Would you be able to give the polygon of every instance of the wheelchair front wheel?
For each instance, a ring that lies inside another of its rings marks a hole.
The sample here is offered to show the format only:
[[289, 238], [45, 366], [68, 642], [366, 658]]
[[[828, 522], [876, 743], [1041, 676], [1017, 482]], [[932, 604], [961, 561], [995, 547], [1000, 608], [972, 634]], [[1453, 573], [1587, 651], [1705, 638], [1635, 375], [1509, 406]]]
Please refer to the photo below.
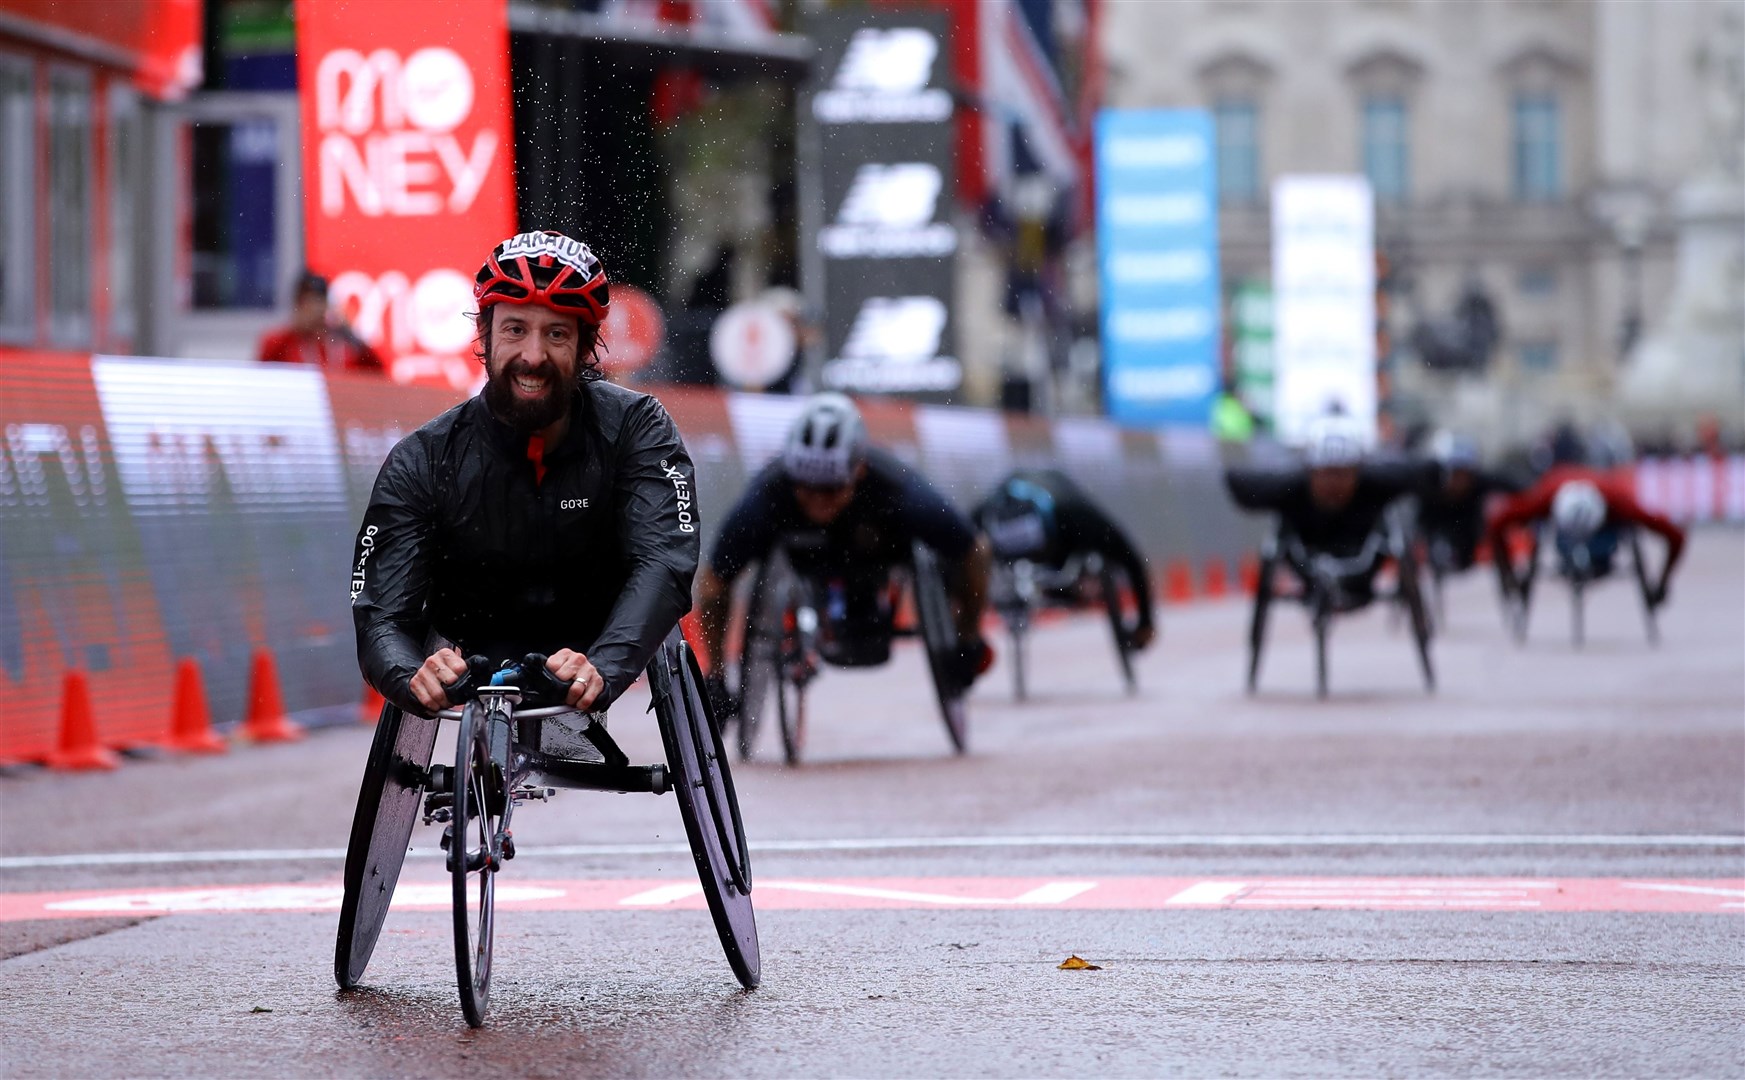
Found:
[[342, 989], [354, 989], [361, 980], [385, 921], [414, 827], [420, 815], [420, 805], [438, 726], [437, 720], [408, 715], [392, 704], [383, 706], [367, 761], [347, 850], [334, 967], [336, 981]]
[[452, 808], [452, 821], [446, 836], [453, 889], [453, 921], [457, 979], [463, 1012], [470, 1027], [481, 1027], [488, 1008], [494, 936], [494, 879], [502, 864], [503, 818], [509, 800], [501, 772], [491, 756], [488, 715], [473, 701], [462, 712], [453, 773], [455, 793]]

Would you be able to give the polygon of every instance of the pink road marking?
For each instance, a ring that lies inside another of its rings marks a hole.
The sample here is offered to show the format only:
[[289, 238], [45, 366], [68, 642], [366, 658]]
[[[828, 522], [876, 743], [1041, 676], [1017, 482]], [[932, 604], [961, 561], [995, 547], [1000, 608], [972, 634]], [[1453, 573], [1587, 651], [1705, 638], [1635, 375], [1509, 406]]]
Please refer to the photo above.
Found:
[[[758, 881], [754, 895], [761, 910], [929, 909], [1036, 910], [1406, 910], [1745, 914], [1745, 879], [1477, 878], [1231, 878], [891, 878]], [[342, 890], [338, 882], [0, 894], [0, 922], [38, 919], [240, 913], [337, 912]], [[497, 900], [503, 910], [558, 911], [702, 910], [705, 905], [696, 882], [670, 879], [517, 880], [507, 875], [498, 881]], [[393, 905], [400, 911], [443, 911], [450, 907], [450, 882], [419, 878], [401, 882]]]

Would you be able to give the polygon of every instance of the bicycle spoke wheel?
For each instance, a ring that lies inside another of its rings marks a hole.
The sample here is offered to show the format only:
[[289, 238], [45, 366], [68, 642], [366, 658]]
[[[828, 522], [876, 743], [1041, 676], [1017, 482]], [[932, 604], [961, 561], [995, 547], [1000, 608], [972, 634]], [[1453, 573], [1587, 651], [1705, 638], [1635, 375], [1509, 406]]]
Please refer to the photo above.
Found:
[[762, 973], [752, 902], [749, 856], [725, 750], [708, 715], [694, 661], [676, 634], [662, 647], [649, 667], [650, 684], [673, 784], [703, 890], [726, 957], [739, 982], [748, 989], [757, 987]]
[[490, 751], [487, 716], [475, 702], [465, 707], [460, 724], [454, 771], [455, 792], [448, 856], [453, 885], [453, 912], [457, 979], [463, 1012], [470, 1026], [481, 1026], [488, 1007], [493, 943], [495, 874], [500, 865], [502, 815], [506, 800]]
[[414, 825], [418, 821], [425, 778], [437, 733], [438, 721], [406, 715], [393, 705], [386, 705], [379, 718], [361, 786], [346, 856], [343, 894], [336, 942], [334, 971], [338, 985], [345, 990], [359, 985], [386, 918]]

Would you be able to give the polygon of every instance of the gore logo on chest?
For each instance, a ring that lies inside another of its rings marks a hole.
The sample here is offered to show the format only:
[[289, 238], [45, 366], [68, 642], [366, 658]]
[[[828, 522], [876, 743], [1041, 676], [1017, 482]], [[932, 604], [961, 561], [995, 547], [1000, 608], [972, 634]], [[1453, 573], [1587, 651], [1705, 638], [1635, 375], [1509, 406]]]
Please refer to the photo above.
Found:
[[577, 510], [588, 509], [590, 505], [590, 499], [586, 498], [579, 498], [575, 499], [565, 499], [560, 501], [559, 506], [561, 510]]

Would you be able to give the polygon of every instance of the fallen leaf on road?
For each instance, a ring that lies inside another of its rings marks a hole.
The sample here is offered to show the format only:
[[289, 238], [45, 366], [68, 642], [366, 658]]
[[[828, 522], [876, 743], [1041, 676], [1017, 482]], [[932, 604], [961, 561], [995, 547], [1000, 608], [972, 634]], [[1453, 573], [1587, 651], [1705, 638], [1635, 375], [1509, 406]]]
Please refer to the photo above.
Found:
[[1058, 970], [1101, 970], [1101, 966], [1093, 964], [1074, 954], [1058, 965]]

